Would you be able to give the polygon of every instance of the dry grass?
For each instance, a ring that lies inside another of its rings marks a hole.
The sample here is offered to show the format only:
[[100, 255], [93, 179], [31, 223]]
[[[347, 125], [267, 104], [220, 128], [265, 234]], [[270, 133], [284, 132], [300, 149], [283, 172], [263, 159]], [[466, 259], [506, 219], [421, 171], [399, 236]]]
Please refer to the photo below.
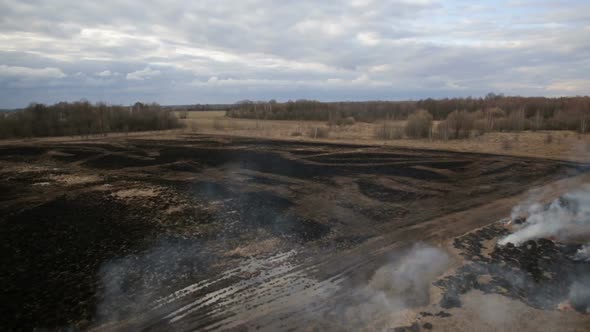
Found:
[[[383, 123], [364, 123], [360, 122], [346, 126], [327, 126], [326, 122], [312, 121], [261, 120], [227, 118], [224, 111], [208, 111], [206, 112], [189, 112], [187, 119], [181, 120], [185, 125], [185, 129], [121, 134], [109, 134], [108, 137], [100, 136], [82, 139], [78, 137], [62, 137], [40, 138], [32, 140], [1, 140], [0, 145], [20, 144], [24, 142], [35, 143], [70, 141], [80, 141], [114, 139], [140, 136], [145, 139], [177, 138], [184, 133], [199, 133], [280, 139], [294, 141], [318, 141], [353, 144], [382, 145], [398, 147], [498, 154], [556, 159], [583, 162], [590, 162], [590, 134], [581, 135], [567, 131], [525, 131], [517, 134], [497, 132], [487, 133], [476, 137], [454, 140], [401, 139], [385, 140], [376, 138], [377, 129], [383, 127]], [[307, 135], [315, 127], [328, 128], [330, 134], [324, 138], [314, 138]], [[390, 125], [403, 128], [405, 121], [395, 121]], [[505, 141], [510, 141], [508, 149]], [[434, 128], [438, 127], [435, 121]]]
[[310, 138], [319, 139], [324, 139], [329, 137], [330, 133], [330, 129], [325, 127], [313, 127], [309, 129], [307, 133]]
[[[314, 121], [261, 120], [224, 118], [224, 112], [192, 112], [186, 121], [188, 130], [205, 133], [304, 141], [318, 141], [359, 144], [382, 145], [400, 147], [499, 154], [532, 157], [537, 157], [584, 162], [590, 162], [590, 135], [578, 135], [568, 131], [524, 131], [517, 134], [497, 132], [486, 133], [476, 137], [454, 140], [443, 140], [409, 139], [396, 136], [395, 140], [382, 140], [375, 136], [384, 123], [357, 123], [347, 126], [330, 126], [328, 137], [324, 138], [319, 137], [315, 138], [305, 135], [317, 127], [325, 128], [327, 123]], [[405, 121], [395, 121], [388, 125], [401, 128], [405, 125]], [[224, 125], [213, 125], [221, 121]]]
[[398, 123], [392, 122], [387, 122], [379, 125], [374, 128], [375, 132], [374, 135], [376, 139], [383, 140], [387, 140], [402, 139], [404, 134], [404, 127]]
[[512, 142], [508, 139], [504, 139], [501, 144], [502, 144], [501, 146], [504, 151], [513, 149], [512, 148]]

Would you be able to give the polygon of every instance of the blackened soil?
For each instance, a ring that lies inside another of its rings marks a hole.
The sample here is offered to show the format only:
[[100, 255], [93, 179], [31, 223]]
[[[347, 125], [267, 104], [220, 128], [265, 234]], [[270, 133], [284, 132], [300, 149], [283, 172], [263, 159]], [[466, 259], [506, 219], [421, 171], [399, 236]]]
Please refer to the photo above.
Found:
[[[468, 259], [469, 263], [461, 266], [455, 274], [434, 283], [445, 290], [440, 305], [444, 308], [461, 307], [460, 295], [474, 289], [487, 293], [495, 293], [519, 300], [535, 308], [546, 310], [553, 310], [560, 303], [567, 299], [570, 287], [572, 283], [587, 279], [590, 275], [590, 262], [576, 261], [572, 258], [581, 245], [572, 245], [560, 244], [546, 239], [532, 240], [526, 242], [519, 246], [509, 243], [504, 246], [495, 246], [489, 255], [483, 255], [483, 242], [509, 234], [500, 224], [493, 224], [454, 240], [454, 247], [461, 250], [461, 255]], [[574, 303], [574, 308], [585, 313], [588, 303]], [[482, 275], [490, 280], [482, 281]]]
[[[258, 140], [187, 135], [177, 140], [118, 139], [99, 143], [38, 143], [0, 149], [0, 262], [4, 268], [0, 278], [2, 296], [0, 330], [30, 330], [34, 328], [87, 327], [98, 322], [128, 318], [162, 295], [212, 276], [220, 269], [234, 266], [236, 262], [224, 254], [238, 247], [248, 247], [262, 240], [272, 239], [282, 251], [296, 250], [307, 261], [319, 260], [366, 243], [373, 237], [426, 221], [451, 211], [457, 211], [522, 192], [533, 184], [545, 182], [577, 168], [554, 161], [430, 151], [385, 149], [372, 147]], [[561, 260], [567, 254], [560, 248], [546, 248], [550, 261], [526, 251], [510, 254], [516, 265], [534, 280], [545, 283], [545, 271], [552, 271], [552, 262]], [[100, 177], [100, 182], [68, 185], [51, 179], [59, 174]], [[466, 271], [458, 281], [444, 281], [449, 294], [463, 292], [464, 284], [473, 285], [473, 271]], [[532, 303], [544, 303], [525, 288], [512, 293]], [[480, 287], [494, 292], [494, 285], [504, 285], [498, 269], [498, 283]], [[478, 238], [463, 244], [477, 249]], [[197, 326], [209, 324], [194, 317]], [[501, 257], [506, 251], [497, 251], [493, 257]], [[122, 198], [116, 195], [121, 192], [131, 192]], [[41, 167], [32, 171], [30, 165]], [[470, 269], [482, 269], [475, 264]]]
[[38, 156], [44, 153], [45, 149], [38, 147], [30, 146], [22, 147], [8, 147], [0, 148], [0, 154], [5, 158], [31, 157]]
[[416, 200], [419, 196], [419, 194], [413, 192], [394, 189], [390, 188], [365, 180], [361, 180], [356, 182], [359, 186], [361, 192], [365, 195], [380, 201], [391, 202], [397, 202], [411, 200]]
[[245, 231], [261, 228], [279, 237], [305, 242], [321, 238], [330, 232], [330, 226], [306, 218], [302, 218], [295, 214], [286, 211], [295, 204], [289, 200], [266, 191], [249, 192], [239, 193], [218, 183], [210, 182], [198, 182], [185, 186], [181, 189], [205, 200], [224, 200], [224, 208], [215, 217], [219, 223], [224, 225], [222, 233], [215, 234], [214, 236], [221, 236], [236, 235]]
[[[0, 275], [0, 284], [2, 284], [0, 310], [3, 314], [2, 329], [30, 330], [36, 327], [56, 328], [70, 326], [79, 321], [90, 321], [96, 312], [96, 292], [99, 282], [96, 275], [102, 262], [116, 256], [135, 252], [152, 236], [155, 230], [149, 227], [147, 223], [111, 198], [99, 193], [89, 193], [83, 196], [72, 198], [64, 196], [41, 205], [0, 218], [2, 253], [0, 260], [4, 270]], [[122, 224], [114, 220], [126, 220]]]

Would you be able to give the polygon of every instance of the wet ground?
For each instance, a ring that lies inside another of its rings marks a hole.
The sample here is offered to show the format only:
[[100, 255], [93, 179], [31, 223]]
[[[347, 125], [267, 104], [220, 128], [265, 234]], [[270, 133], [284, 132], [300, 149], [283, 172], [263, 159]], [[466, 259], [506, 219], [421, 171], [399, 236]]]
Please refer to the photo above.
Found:
[[[334, 310], [334, 302], [350, 301], [350, 291], [382, 264], [386, 248], [407, 246], [414, 242], [452, 238], [468, 230], [461, 223], [437, 232], [422, 232], [419, 226], [428, 221], [523, 192], [527, 188], [582, 172], [581, 165], [545, 160], [486, 155], [370, 147], [256, 140], [252, 139], [186, 135], [177, 139], [163, 140], [122, 138], [102, 141], [24, 144], [0, 147], [0, 232], [2, 275], [1, 330], [71, 327], [76, 328], [182, 330], [209, 329], [296, 329], [311, 325], [323, 329], [341, 329], [340, 310]], [[450, 279], [445, 279], [447, 308], [461, 304], [455, 294], [464, 291]], [[527, 303], [542, 308], [543, 301], [531, 299]], [[457, 246], [466, 246], [470, 240], [460, 239]], [[489, 260], [507, 254], [499, 250]], [[546, 244], [534, 243], [536, 247], [545, 248]], [[476, 248], [468, 254], [478, 256]], [[483, 225], [494, 220], [479, 220]], [[482, 290], [492, 292], [494, 285]], [[501, 232], [492, 228], [485, 232]]]

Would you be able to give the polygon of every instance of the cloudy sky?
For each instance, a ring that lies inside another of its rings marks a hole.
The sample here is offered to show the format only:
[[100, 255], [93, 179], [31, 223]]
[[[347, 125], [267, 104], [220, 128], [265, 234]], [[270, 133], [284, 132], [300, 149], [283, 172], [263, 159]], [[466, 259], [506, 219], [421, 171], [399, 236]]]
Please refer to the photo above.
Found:
[[169, 0], [132, 0], [70, 1], [0, 0], [0, 108], [21, 107], [33, 101], [46, 103], [83, 99], [127, 104], [137, 101], [155, 101], [163, 104], [224, 103], [245, 99], [264, 100], [273, 98], [279, 100], [306, 98], [324, 100], [409, 99], [454, 96], [480, 96], [492, 91], [509, 95], [587, 95], [590, 91], [590, 0], [496, 0], [482, 1], [420, 0], [360, 0], [338, 1], [294, 0], [205, 0], [191, 1]]

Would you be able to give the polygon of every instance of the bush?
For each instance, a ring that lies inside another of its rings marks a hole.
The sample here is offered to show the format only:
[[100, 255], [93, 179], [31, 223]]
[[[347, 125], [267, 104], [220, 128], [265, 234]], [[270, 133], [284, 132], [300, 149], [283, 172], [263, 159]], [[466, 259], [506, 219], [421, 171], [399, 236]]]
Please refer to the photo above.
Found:
[[460, 111], [456, 110], [456, 111], [451, 112], [445, 121], [447, 128], [448, 134], [448, 138], [452, 138], [456, 139], [463, 138], [468, 138], [474, 128], [474, 124], [475, 120], [473, 115], [468, 112], [464, 110]]
[[329, 135], [329, 128], [321, 127], [312, 127], [308, 132], [308, 136], [312, 138], [327, 138]]
[[341, 117], [338, 115], [334, 116], [331, 116], [327, 124], [331, 127], [335, 125], [340, 126], [347, 126], [355, 124], [356, 121], [354, 117], [351, 116], [347, 117]]
[[432, 130], [433, 118], [429, 112], [425, 110], [417, 110], [417, 111], [409, 115], [405, 126], [405, 133], [407, 137], [414, 138], [431, 138], [432, 134]]
[[354, 117], [347, 117], [343, 119], [342, 120], [340, 124], [341, 125], [346, 126], [350, 125], [354, 125], [356, 121]]
[[387, 122], [383, 123], [383, 125], [380, 125], [375, 128], [375, 135], [374, 133], [375, 138], [383, 140], [388, 140], [399, 139], [403, 138], [403, 134], [404, 130], [402, 126]]

